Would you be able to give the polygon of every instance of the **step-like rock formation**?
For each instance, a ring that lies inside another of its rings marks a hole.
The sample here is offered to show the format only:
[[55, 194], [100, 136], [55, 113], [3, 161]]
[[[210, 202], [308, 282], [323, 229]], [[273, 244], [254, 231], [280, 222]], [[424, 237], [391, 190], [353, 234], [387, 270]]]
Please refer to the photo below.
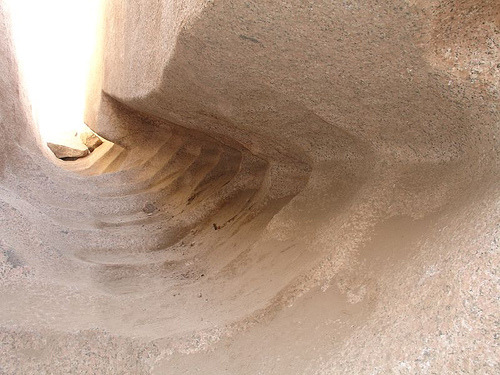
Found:
[[0, 0], [0, 142], [0, 372], [11, 374], [391, 374], [489, 374], [498, 373], [498, 281], [500, 216], [499, 9], [493, 2], [404, 0], [251, 2], [190, 0], [185, 2], [107, 0], [101, 42], [95, 58], [86, 121], [106, 141], [86, 158], [68, 162], [53, 160], [37, 135], [17, 70], [6, 12]]

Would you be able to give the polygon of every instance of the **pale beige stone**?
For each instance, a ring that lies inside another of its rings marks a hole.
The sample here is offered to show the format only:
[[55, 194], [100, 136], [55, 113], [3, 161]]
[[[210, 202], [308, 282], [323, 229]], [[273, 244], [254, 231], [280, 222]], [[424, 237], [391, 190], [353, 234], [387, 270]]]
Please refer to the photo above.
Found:
[[76, 159], [77, 158], [81, 158], [87, 156], [90, 152], [88, 148], [82, 149], [70, 147], [65, 145], [48, 142], [47, 145], [57, 158], [61, 159], [72, 158]]
[[101, 139], [95, 134], [91, 132], [84, 132], [80, 134], [80, 138], [83, 144], [88, 148], [90, 152], [92, 152], [103, 143]]
[[500, 367], [498, 348], [500, 237], [500, 133], [498, 48], [499, 10], [494, 1], [365, 0], [361, 1], [182, 1], [108, 0], [103, 18], [102, 39], [94, 60], [86, 123], [106, 141], [86, 158], [62, 163], [45, 158], [18, 76], [4, 7], [0, 4], [0, 171], [0, 368], [7, 374], [286, 374], [497, 374]]

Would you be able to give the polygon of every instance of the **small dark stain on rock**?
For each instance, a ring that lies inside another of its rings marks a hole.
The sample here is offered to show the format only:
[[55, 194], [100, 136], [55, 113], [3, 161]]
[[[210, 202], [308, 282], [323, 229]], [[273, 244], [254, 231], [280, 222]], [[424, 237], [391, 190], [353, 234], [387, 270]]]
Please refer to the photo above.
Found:
[[241, 34], [239, 35], [240, 39], [246, 40], [251, 42], [253, 43], [260, 44], [262, 43], [258, 40], [252, 37], [251, 37], [245, 35]]
[[151, 214], [156, 211], [156, 206], [153, 204], [149, 202], [145, 204], [142, 210], [147, 214]]
[[3, 250], [4, 255], [6, 258], [7, 263], [9, 263], [13, 268], [22, 267], [23, 265], [23, 263], [19, 257], [15, 254], [14, 250], [10, 249], [7, 249]]

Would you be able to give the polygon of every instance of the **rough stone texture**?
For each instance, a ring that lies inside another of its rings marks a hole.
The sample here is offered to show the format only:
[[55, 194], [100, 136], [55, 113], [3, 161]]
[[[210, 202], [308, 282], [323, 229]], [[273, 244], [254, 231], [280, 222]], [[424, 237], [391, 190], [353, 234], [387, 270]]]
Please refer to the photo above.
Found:
[[86, 158], [62, 165], [44, 158], [19, 81], [3, 7], [1, 11], [0, 69], [0, 141], [7, 147], [0, 149], [0, 300], [0, 370], [8, 374], [68, 373], [225, 374], [495, 374], [500, 372], [498, 341], [500, 222], [499, 8], [489, 1], [368, 0], [364, 1], [155, 1], [109, 0], [106, 5], [102, 38], [95, 61], [87, 115], [89, 126], [108, 141]]
[[49, 143], [47, 145], [57, 158], [61, 159], [72, 158], [79, 158], [87, 156], [90, 152], [89, 148], [81, 149], [75, 148], [60, 144]]
[[102, 140], [95, 134], [90, 132], [84, 132], [80, 134], [80, 138], [83, 144], [88, 148], [90, 152], [92, 152], [98, 147], [103, 144]]

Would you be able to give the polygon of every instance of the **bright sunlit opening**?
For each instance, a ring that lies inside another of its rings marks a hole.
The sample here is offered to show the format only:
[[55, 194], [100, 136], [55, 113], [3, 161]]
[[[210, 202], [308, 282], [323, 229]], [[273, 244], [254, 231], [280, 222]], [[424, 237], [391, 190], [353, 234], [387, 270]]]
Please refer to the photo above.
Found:
[[97, 35], [97, 24], [100, 0], [6, 0], [11, 15], [13, 36], [21, 75], [33, 108], [33, 116], [38, 126], [42, 140], [53, 142], [62, 141], [80, 131], [85, 127], [83, 123], [86, 87], [92, 53], [94, 51]]

